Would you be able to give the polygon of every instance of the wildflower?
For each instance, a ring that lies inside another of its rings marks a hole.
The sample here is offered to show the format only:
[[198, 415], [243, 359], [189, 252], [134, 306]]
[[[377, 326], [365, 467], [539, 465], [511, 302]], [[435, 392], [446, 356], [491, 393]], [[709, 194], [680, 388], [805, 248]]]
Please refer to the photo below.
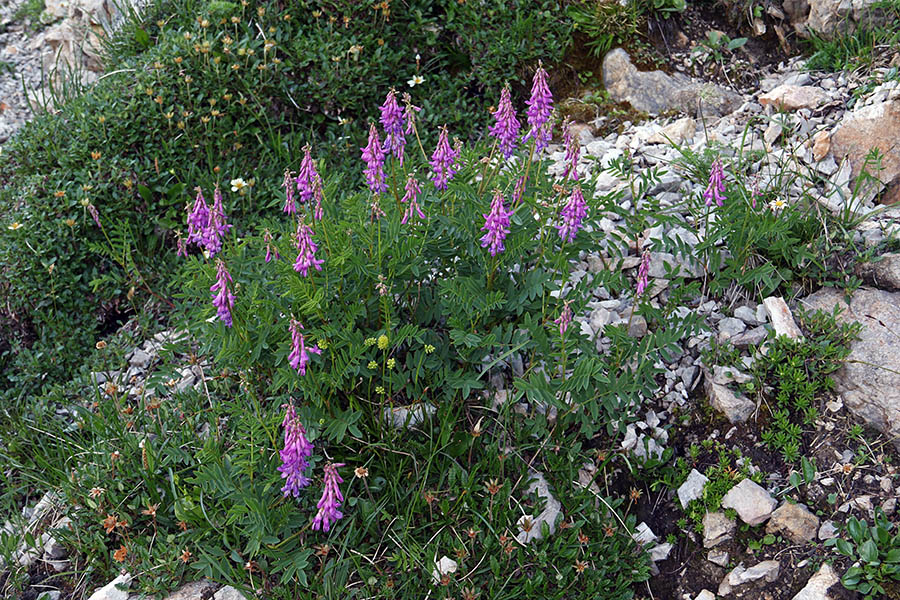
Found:
[[424, 77], [417, 74], [407, 81], [407, 84], [411, 87], [424, 83]]
[[388, 348], [389, 342], [389, 338], [383, 334], [378, 337], [377, 341], [377, 345], [380, 350], [384, 350]]
[[391, 89], [387, 95], [384, 103], [379, 109], [381, 113], [380, 119], [385, 133], [384, 150], [390, 151], [395, 158], [399, 161], [399, 164], [402, 168], [404, 156], [404, 150], [406, 142], [402, 124], [402, 119], [403, 113], [397, 101], [396, 90]]
[[769, 202], [769, 207], [773, 212], [777, 213], [787, 207], [787, 203], [784, 199], [780, 198], [776, 198]]
[[404, 93], [402, 98], [405, 104], [403, 116], [405, 124], [405, 135], [412, 135], [415, 131], [415, 113], [422, 111], [421, 107], [414, 106], [411, 102], [411, 97], [408, 93]]
[[521, 200], [525, 188], [526, 182], [526, 176], [524, 175], [517, 180], [514, 190], [511, 203], [513, 207], [514, 206], [518, 205]]
[[315, 254], [318, 248], [316, 244], [312, 241], [313, 229], [302, 222], [298, 224], [298, 228], [296, 233], [297, 245], [299, 252], [294, 265], [294, 270], [300, 273], [304, 277], [308, 275], [308, 271], [311, 266], [318, 271], [322, 271], [321, 266], [324, 262], [315, 258]]
[[141, 511], [143, 515], [148, 516], [155, 517], [159, 504], [148, 504], [147, 508]]
[[192, 555], [192, 554], [186, 547], [179, 558], [185, 564], [189, 562]]
[[579, 143], [575, 140], [572, 128], [573, 122], [568, 117], [563, 124], [564, 134], [563, 134], [565, 150], [565, 158], [566, 166], [563, 175], [563, 180], [570, 176], [573, 180], [577, 181], [579, 177], [577, 170], [577, 164], [579, 159], [580, 147]]
[[415, 215], [420, 219], [425, 219], [426, 215], [422, 211], [417, 201], [418, 194], [421, 193], [421, 189], [413, 173], [410, 173], [405, 188], [405, 195], [401, 198], [401, 202], [408, 204], [401, 221], [401, 225], [405, 225], [411, 217]]
[[115, 528], [118, 521], [117, 517], [114, 515], [108, 515], [101, 523], [101, 525], [105, 530], [107, 534], [111, 533]]
[[576, 559], [574, 567], [575, 571], [579, 574], [583, 573], [587, 566], [587, 563], [580, 560], [580, 559]]
[[94, 221], [98, 228], [102, 230], [103, 229], [99, 219], [99, 215], [96, 207], [92, 204], [88, 204], [87, 209]]
[[721, 159], [717, 158], [713, 162], [711, 166], [708, 185], [703, 194], [707, 206], [711, 206], [714, 200], [718, 206], [723, 206], [723, 202], [726, 198], [722, 195], [725, 190], [723, 181], [724, 177], [723, 165]]
[[233, 192], [243, 193], [243, 189], [247, 187], [247, 183], [241, 178], [239, 178], [230, 180], [231, 190]]
[[210, 287], [210, 291], [216, 293], [212, 303], [217, 309], [217, 317], [228, 327], [232, 327], [232, 317], [231, 312], [234, 306], [235, 297], [229, 289], [232, 279], [223, 261], [220, 258], [217, 262], [217, 282]]
[[96, 349], [101, 350], [105, 349], [107, 346], [107, 342], [103, 340], [100, 340], [96, 342], [95, 347]]
[[312, 199], [314, 195], [314, 183], [319, 177], [311, 157], [311, 149], [308, 144], [303, 148], [304, 154], [296, 181], [297, 192], [300, 192], [300, 202], [305, 203]]
[[306, 374], [306, 368], [310, 359], [309, 352], [316, 354], [321, 354], [321, 350], [315, 345], [308, 347], [305, 342], [305, 337], [300, 331], [304, 327], [297, 321], [292, 319], [290, 323], [290, 330], [292, 341], [292, 349], [288, 358], [290, 366], [299, 372], [301, 376]]
[[315, 200], [315, 204], [313, 212], [313, 220], [322, 220], [323, 214], [322, 201], [324, 197], [320, 177], [316, 175], [313, 185], [313, 193]]
[[367, 365], [368, 368], [372, 370], [376, 370], [378, 368], [378, 364], [375, 360], [371, 360]]
[[362, 153], [362, 158], [366, 164], [364, 172], [368, 186], [373, 193], [381, 193], [387, 191], [387, 186], [385, 182], [385, 177], [383, 169], [385, 155], [380, 143], [377, 130], [374, 123], [372, 123], [369, 130], [368, 143], [366, 147], [360, 149]]
[[547, 83], [547, 73], [539, 62], [539, 66], [533, 78], [531, 98], [525, 102], [528, 106], [527, 113], [527, 121], [530, 129], [523, 140], [534, 139], [536, 145], [535, 149], [539, 151], [546, 147], [550, 140], [551, 134], [549, 121], [552, 110], [553, 99]]
[[520, 123], [517, 119], [511, 102], [509, 85], [507, 84], [502, 90], [498, 107], [493, 116], [496, 121], [495, 125], [489, 128], [489, 133], [498, 139], [500, 149], [503, 154], [504, 158], [508, 159], [513, 153], [516, 147], [518, 134], [520, 127]]
[[306, 437], [306, 431], [296, 414], [292, 404], [287, 404], [284, 418], [282, 424], [284, 428], [284, 448], [279, 452], [282, 463], [277, 469], [285, 481], [282, 491], [285, 498], [292, 494], [296, 499], [300, 494], [300, 490], [308, 485], [310, 480], [303, 474], [308, 467], [308, 458], [312, 453], [313, 447]]
[[265, 229], [263, 236], [263, 240], [266, 245], [265, 263], [271, 262], [273, 250], [275, 260], [280, 260], [280, 256], [277, 249], [272, 242], [273, 240], [272, 236], [268, 229]]
[[357, 467], [354, 471], [354, 474], [356, 478], [364, 478], [368, 477], [369, 473], [367, 468], [360, 466], [361, 467]]
[[128, 551], [124, 544], [120, 544], [120, 548], [114, 552], [113, 557], [115, 561], [120, 562], [124, 562], [127, 556]]
[[451, 149], [448, 139], [448, 133], [445, 125], [441, 130], [437, 146], [432, 156], [430, 163], [433, 173], [432, 179], [437, 189], [446, 190], [448, 181], [455, 175], [456, 171], [453, 167], [454, 163], [458, 157], [459, 151]]
[[378, 277], [378, 281], [375, 285], [375, 287], [380, 296], [384, 297], [389, 294], [389, 289], [385, 283], [385, 279], [383, 275], [379, 274]]
[[105, 489], [100, 487], [95, 486], [89, 490], [89, 496], [94, 499], [98, 498], [100, 496], [104, 493], [105, 493]]
[[559, 317], [553, 322], [559, 326], [560, 336], [564, 335], [573, 318], [573, 314], [570, 306], [571, 300], [564, 301], [563, 309]]
[[324, 466], [325, 475], [324, 477], [325, 483], [323, 493], [321, 498], [317, 504], [319, 510], [314, 519], [312, 525], [312, 530], [321, 530], [325, 532], [329, 531], [332, 523], [342, 518], [343, 514], [338, 510], [343, 499], [339, 486], [343, 481], [336, 469], [345, 465], [341, 463], [335, 464], [329, 463]]
[[492, 479], [486, 483], [485, 486], [486, 489], [491, 496], [495, 496], [501, 489], [501, 485], [497, 479]]
[[430, 354], [434, 352], [436, 348], [432, 345], [430, 344], [426, 344], [424, 348], [424, 350], [426, 354]]
[[562, 221], [557, 227], [561, 239], [565, 242], [573, 242], [587, 212], [587, 206], [582, 193], [580, 186], [576, 186], [573, 190], [567, 204], [561, 209], [560, 214]]
[[296, 211], [296, 206], [294, 198], [294, 194], [295, 182], [291, 172], [286, 169], [284, 175], [284, 179], [282, 185], [285, 189], [285, 204], [283, 210], [283, 212], [293, 216]]
[[203, 234], [209, 220], [209, 210], [202, 193], [202, 188], [196, 187], [197, 194], [193, 206], [190, 210], [187, 221], [188, 225], [188, 232], [187, 243], [194, 243], [202, 246]]
[[181, 237], [180, 232], [176, 238], [176, 244], [177, 250], [176, 257], [187, 257], [187, 244], [185, 239]]
[[650, 261], [650, 252], [645, 250], [643, 253], [641, 263], [638, 272], [637, 280], [636, 295], [640, 296], [644, 291], [648, 284], [648, 280]]
[[481, 230], [486, 232], [481, 239], [481, 247], [488, 247], [491, 255], [494, 256], [505, 249], [503, 243], [509, 231], [511, 211], [507, 212], [504, 206], [504, 195], [496, 189], [489, 213], [483, 215], [485, 219], [485, 223]]
[[21, 223], [17, 222], [13, 222], [12, 224], [8, 225], [7, 229], [14, 231], [18, 230], [19, 229], [24, 226]]
[[376, 344], [376, 339], [373, 337], [369, 337], [364, 340], [364, 344], [366, 347], [370, 347]]
[[391, 370], [395, 368], [396, 364], [396, 360], [393, 358], [389, 358], [386, 364], [387, 369]]
[[209, 210], [208, 222], [204, 234], [204, 248], [213, 256], [221, 250], [223, 238], [231, 228], [233, 226], [227, 223], [223, 203], [222, 195], [217, 185], [214, 191], [214, 200], [213, 205]]
[[376, 386], [375, 390], [378, 395], [383, 395], [385, 392], [384, 387], [382, 386]]

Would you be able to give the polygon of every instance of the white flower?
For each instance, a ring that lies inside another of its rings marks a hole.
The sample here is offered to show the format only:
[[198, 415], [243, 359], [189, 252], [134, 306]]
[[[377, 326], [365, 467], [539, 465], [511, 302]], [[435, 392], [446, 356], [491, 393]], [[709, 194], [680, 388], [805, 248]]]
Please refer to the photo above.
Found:
[[770, 209], [774, 212], [778, 212], [785, 208], [787, 205], [786, 201], [780, 198], [775, 198], [777, 199], [772, 200], [769, 204]]
[[13, 231], [17, 230], [22, 227], [22, 224], [18, 222], [13, 222], [12, 224], [8, 225], [8, 229]]
[[415, 75], [407, 82], [410, 87], [414, 87], [416, 85], [424, 83], [424, 77], [419, 75]]
[[230, 181], [231, 189], [232, 192], [239, 192], [248, 185], [242, 178], [238, 178]]

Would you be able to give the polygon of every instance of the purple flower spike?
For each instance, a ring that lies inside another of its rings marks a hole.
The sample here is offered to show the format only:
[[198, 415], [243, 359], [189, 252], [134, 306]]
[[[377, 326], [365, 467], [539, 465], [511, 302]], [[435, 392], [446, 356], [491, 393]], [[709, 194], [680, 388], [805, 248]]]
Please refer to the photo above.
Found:
[[284, 176], [284, 180], [282, 185], [285, 189], [285, 204], [283, 210], [283, 212], [293, 216], [296, 212], [296, 205], [294, 197], [295, 186], [296, 184], [292, 173], [286, 169]]
[[235, 301], [235, 297], [229, 289], [232, 279], [223, 261], [220, 258], [217, 262], [217, 282], [210, 287], [210, 291], [216, 294], [213, 299], [213, 304], [217, 310], [217, 317], [221, 321], [228, 327], [232, 327], [232, 312]]
[[186, 240], [182, 238], [180, 232], [176, 236], [177, 257], [183, 257], [187, 258], [187, 244]]
[[577, 164], [579, 159], [580, 149], [580, 144], [576, 141], [572, 129], [573, 123], [568, 117], [563, 124], [564, 134], [565, 158], [566, 166], [563, 175], [563, 180], [570, 176], [575, 181], [579, 180], [579, 175], [577, 171]]
[[313, 186], [315, 202], [313, 213], [313, 220], [321, 221], [323, 217], [323, 212], [322, 201], [324, 197], [321, 180], [317, 174]]
[[561, 222], [557, 227], [561, 239], [565, 242], [573, 242], [578, 232], [587, 213], [587, 206], [582, 193], [580, 186], [576, 186], [572, 192], [569, 201], [560, 211]]
[[343, 514], [338, 509], [341, 505], [343, 498], [339, 486], [343, 481], [336, 469], [345, 465], [342, 463], [335, 464], [329, 463], [324, 466], [325, 473], [324, 478], [324, 488], [322, 496], [317, 504], [318, 512], [314, 518], [312, 525], [312, 530], [320, 530], [327, 532], [330, 530], [332, 523], [342, 518]]
[[516, 117], [510, 96], [510, 90], [508, 84], [502, 89], [498, 108], [494, 113], [494, 117], [496, 121], [495, 125], [489, 128], [489, 133], [498, 139], [500, 149], [505, 159], [508, 159], [513, 153], [516, 147], [518, 134], [520, 128], [520, 124]]
[[274, 252], [274, 260], [280, 260], [280, 256], [276, 247], [274, 247], [272, 235], [267, 228], [263, 235], [263, 240], [266, 246], [265, 262], [268, 263], [272, 260], [272, 256]]
[[297, 245], [299, 252], [294, 265], [294, 270], [300, 273], [304, 277], [308, 275], [308, 271], [311, 266], [318, 271], [322, 271], [321, 266], [325, 261], [314, 258], [318, 247], [312, 240], [313, 231], [311, 227], [303, 223], [299, 223], [298, 228], [296, 233]]
[[486, 221], [481, 230], [486, 232], [481, 239], [481, 247], [485, 247], [489, 248], [489, 252], [493, 256], [505, 250], [503, 243], [509, 231], [511, 211], [507, 212], [504, 206], [504, 195], [498, 190], [494, 192], [494, 196], [489, 213], [483, 215]]
[[525, 174], [517, 180], [514, 190], [512, 198], [512, 206], [514, 207], [518, 205], [522, 198], [525, 188], [527, 182]]
[[573, 314], [570, 306], [571, 300], [569, 300], [564, 302], [563, 310], [558, 318], [553, 322], [559, 326], [560, 335], [563, 336], [567, 329], [573, 318]]
[[421, 193], [421, 189], [413, 173], [410, 173], [405, 188], [405, 195], [401, 198], [401, 202], [405, 203], [409, 203], [404, 213], [401, 221], [401, 225], [405, 225], [411, 217], [415, 215], [420, 219], [424, 220], [426, 216], [422, 211], [417, 201], [417, 197]]
[[304, 474], [308, 466], [308, 457], [312, 455], [313, 445], [307, 440], [305, 429], [296, 414], [292, 404], [287, 404], [283, 422], [284, 432], [284, 449], [280, 451], [280, 457], [283, 463], [277, 468], [285, 482], [282, 491], [285, 498], [292, 494], [295, 498], [299, 497], [301, 489], [309, 485], [310, 480]]
[[289, 363], [301, 376], [306, 375], [306, 369], [310, 359], [309, 353], [321, 354], [321, 349], [316, 345], [307, 347], [304, 336], [300, 331], [304, 327], [297, 321], [292, 319], [290, 323], [290, 329], [292, 340], [292, 350], [288, 357]]
[[232, 226], [227, 223], [226, 217], [223, 205], [222, 195], [218, 186], [214, 190], [214, 202], [209, 211], [209, 218], [206, 228], [203, 233], [203, 245], [212, 257], [221, 250], [223, 239]]
[[380, 119], [385, 133], [384, 150], [392, 153], [402, 168], [404, 156], [404, 150], [406, 142], [403, 125], [403, 118], [404, 112], [400, 107], [397, 101], [396, 90], [391, 89], [388, 94], [383, 105], [380, 108], [381, 115]]
[[301, 162], [300, 170], [296, 179], [296, 183], [297, 189], [300, 193], [300, 202], [305, 203], [314, 197], [314, 185], [319, 176], [315, 168], [311, 155], [311, 149], [308, 144], [303, 148], [304, 156]]
[[383, 169], [385, 157], [375, 124], [371, 123], [369, 131], [368, 142], [366, 147], [360, 149], [362, 153], [362, 158], [366, 164], [364, 172], [369, 189], [374, 193], [384, 193], [388, 188], [385, 182], [385, 175]]
[[411, 102], [411, 96], [407, 93], [403, 93], [403, 99], [405, 106], [403, 116], [405, 124], [405, 135], [411, 135], [415, 133], [415, 114], [423, 109], [420, 107], [413, 106]]
[[203, 196], [201, 187], [196, 187], [197, 195], [194, 203], [188, 215], [187, 221], [188, 225], [188, 235], [186, 243], [192, 243], [202, 245], [203, 233], [207, 226], [209, 219], [209, 209]]
[[446, 190], [448, 182], [455, 174], [454, 164], [459, 154], [459, 147], [455, 150], [450, 148], [447, 129], [445, 125], [441, 130], [437, 146], [432, 156], [430, 163], [433, 172], [432, 179], [437, 189]]
[[650, 252], [645, 250], [642, 255], [642, 259], [637, 276], [636, 295], [639, 296], [644, 292], [648, 284], [650, 261], [651, 256]]
[[533, 78], [532, 95], [526, 103], [528, 107], [527, 112], [527, 121], [530, 129], [523, 140], [534, 139], [536, 145], [535, 149], [539, 151], [546, 147], [551, 138], [551, 126], [549, 121], [552, 111], [553, 98], [547, 83], [547, 73], [539, 62], [539, 66]]
[[723, 206], [723, 202], [726, 198], [723, 194], [725, 190], [724, 183], [724, 171], [721, 159], [718, 158], [712, 162], [708, 185], [703, 194], [707, 206], [711, 206], [714, 199], [718, 207]]

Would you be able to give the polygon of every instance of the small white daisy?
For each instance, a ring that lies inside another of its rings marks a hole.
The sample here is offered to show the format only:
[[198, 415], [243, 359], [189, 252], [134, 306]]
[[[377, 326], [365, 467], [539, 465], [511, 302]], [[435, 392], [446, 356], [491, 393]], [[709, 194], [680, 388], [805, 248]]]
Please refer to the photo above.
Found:
[[419, 75], [415, 75], [407, 82], [410, 87], [414, 87], [416, 85], [424, 83], [424, 77]]
[[247, 187], [247, 183], [241, 178], [237, 178], [230, 181], [231, 189], [232, 192], [239, 192]]

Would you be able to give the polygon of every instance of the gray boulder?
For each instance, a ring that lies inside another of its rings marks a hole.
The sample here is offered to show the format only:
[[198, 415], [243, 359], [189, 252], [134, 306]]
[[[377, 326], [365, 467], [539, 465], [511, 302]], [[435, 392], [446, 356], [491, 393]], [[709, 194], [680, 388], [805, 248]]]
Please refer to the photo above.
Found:
[[810, 310], [820, 309], [830, 313], [837, 306], [841, 310], [838, 320], [842, 322], [859, 322], [863, 326], [859, 333], [859, 339], [851, 342], [851, 352], [842, 367], [832, 374], [838, 393], [842, 396], [844, 404], [849, 410], [872, 426], [883, 432], [900, 448], [900, 351], [900, 293], [864, 288], [856, 289], [847, 305], [843, 292], [832, 288], [825, 288], [804, 299], [803, 304]]
[[614, 101], [629, 103], [636, 110], [652, 114], [673, 110], [682, 111], [691, 115], [719, 116], [731, 113], [741, 105], [742, 99], [738, 94], [714, 84], [698, 82], [680, 74], [669, 75], [661, 71], [640, 72], [633, 64], [627, 52], [620, 47], [607, 53], [602, 66], [604, 86]]

